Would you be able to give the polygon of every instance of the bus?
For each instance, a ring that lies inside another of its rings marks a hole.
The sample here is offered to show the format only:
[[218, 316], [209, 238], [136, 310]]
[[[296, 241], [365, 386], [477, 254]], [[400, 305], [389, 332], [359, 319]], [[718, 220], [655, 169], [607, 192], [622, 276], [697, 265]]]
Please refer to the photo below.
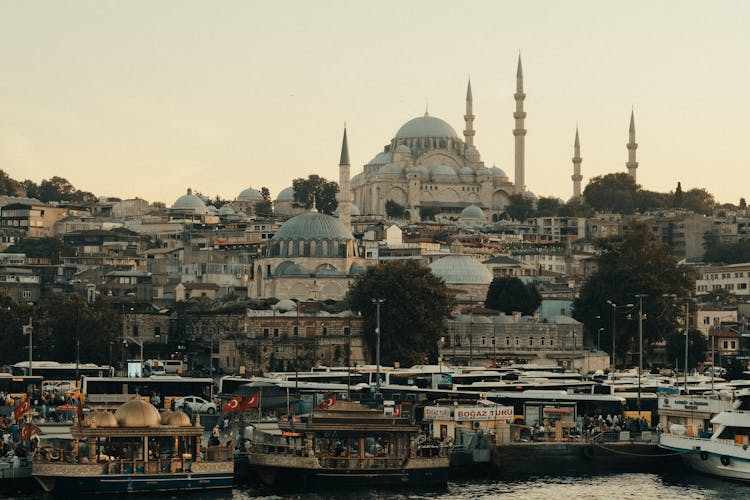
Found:
[[30, 376], [22, 375], [18, 376], [7, 373], [0, 373], [0, 391], [10, 395], [15, 399], [22, 398], [26, 395], [29, 395], [40, 390], [43, 382], [43, 376]]
[[[44, 380], [53, 381], [76, 381], [76, 372], [79, 377], [85, 375], [89, 376], [110, 377], [114, 375], [114, 368], [107, 365], [98, 365], [91, 363], [61, 363], [54, 361], [33, 361], [32, 368], [33, 375], [38, 376], [42, 376]], [[29, 375], [29, 361], [22, 361], [12, 365], [11, 370], [13, 375]]]
[[93, 408], [110, 407], [118, 406], [137, 396], [147, 398], [158, 395], [165, 408], [171, 408], [171, 401], [186, 396], [199, 396], [209, 401], [213, 401], [213, 378], [194, 378], [165, 375], [155, 375], [157, 376], [132, 378], [128, 377], [95, 377], [83, 376], [81, 390], [89, 406]]

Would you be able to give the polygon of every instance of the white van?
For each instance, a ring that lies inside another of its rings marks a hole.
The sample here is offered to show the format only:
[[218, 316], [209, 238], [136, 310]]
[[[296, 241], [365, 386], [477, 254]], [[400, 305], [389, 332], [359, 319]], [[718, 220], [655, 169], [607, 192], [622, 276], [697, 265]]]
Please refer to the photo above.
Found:
[[147, 377], [154, 375], [165, 375], [166, 373], [164, 363], [160, 360], [156, 360], [150, 359], [143, 362], [143, 375]]
[[163, 365], [165, 373], [171, 375], [171, 374], [182, 375], [184, 368], [183, 362], [180, 360], [160, 360], [159, 363]]

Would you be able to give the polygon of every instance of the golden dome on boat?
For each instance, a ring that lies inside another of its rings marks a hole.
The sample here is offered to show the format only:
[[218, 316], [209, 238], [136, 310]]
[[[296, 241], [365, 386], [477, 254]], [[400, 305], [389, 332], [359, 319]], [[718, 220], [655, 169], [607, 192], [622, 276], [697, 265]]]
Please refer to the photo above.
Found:
[[191, 421], [187, 414], [183, 412], [178, 410], [179, 411], [168, 411], [161, 414], [161, 420], [162, 424], [172, 426], [187, 427], [191, 427], [192, 425]]
[[113, 413], [105, 410], [98, 410], [87, 415], [84, 420], [84, 425], [91, 427], [93, 424], [97, 427], [118, 427], [117, 421]]
[[161, 418], [157, 409], [149, 403], [138, 398], [135, 398], [122, 405], [115, 413], [114, 417], [120, 427], [157, 427], [161, 425]]

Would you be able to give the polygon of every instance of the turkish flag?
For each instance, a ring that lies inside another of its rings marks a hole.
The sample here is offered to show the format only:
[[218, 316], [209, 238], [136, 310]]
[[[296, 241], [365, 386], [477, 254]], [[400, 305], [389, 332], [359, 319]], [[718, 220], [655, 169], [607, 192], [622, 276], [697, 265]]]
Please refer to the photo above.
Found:
[[13, 413], [16, 420], [20, 420], [22, 416], [30, 411], [30, 403], [28, 398], [26, 398], [14, 409]]
[[329, 408], [335, 404], [336, 400], [336, 396], [334, 393], [330, 393], [318, 406], [319, 408], [324, 410]]
[[222, 408], [222, 413], [228, 413], [239, 410], [240, 404], [242, 400], [242, 396], [236, 396], [229, 400]]
[[256, 392], [256, 393], [248, 397], [243, 400], [240, 407], [242, 411], [246, 411], [250, 408], [258, 408], [260, 400], [260, 392]]
[[40, 434], [40, 429], [36, 425], [28, 423], [24, 423], [20, 429], [20, 433], [21, 441], [24, 442], [29, 441], [33, 435], [37, 435]]
[[396, 407], [395, 406], [392, 416], [395, 417], [400, 417], [401, 415], [401, 407], [400, 405]]

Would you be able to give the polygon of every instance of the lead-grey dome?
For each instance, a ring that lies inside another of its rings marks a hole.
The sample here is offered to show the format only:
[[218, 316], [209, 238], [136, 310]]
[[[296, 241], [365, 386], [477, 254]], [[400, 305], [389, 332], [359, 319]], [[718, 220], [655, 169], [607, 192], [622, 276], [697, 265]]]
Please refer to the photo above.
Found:
[[207, 210], [205, 203], [200, 197], [192, 194], [192, 190], [188, 189], [186, 194], [179, 197], [172, 206], [172, 209], [179, 210], [191, 210], [197, 214], [205, 214]]
[[430, 268], [435, 275], [444, 279], [447, 284], [484, 284], [489, 285], [493, 278], [492, 273], [476, 259], [465, 255], [449, 255], [438, 260], [430, 264]]
[[242, 201], [257, 201], [264, 200], [260, 192], [256, 190], [251, 187], [244, 190], [238, 195], [237, 200]]
[[226, 204], [224, 204], [218, 211], [219, 215], [224, 216], [231, 215], [235, 215], [235, 212], [230, 205]]
[[372, 165], [385, 164], [392, 162], [392, 154], [388, 152], [381, 152], [374, 157], [368, 164]]
[[408, 120], [396, 133], [396, 139], [434, 137], [457, 138], [458, 136], [454, 129], [448, 123], [441, 119], [427, 115]]
[[294, 199], [294, 191], [293, 187], [288, 187], [279, 192], [279, 193], [276, 200], [279, 201], [293, 201]]
[[273, 237], [271, 241], [296, 240], [314, 240], [321, 241], [325, 240], [334, 241], [348, 241], [353, 239], [352, 233], [335, 217], [317, 212], [310, 211], [293, 217], [283, 224]]
[[468, 206], [463, 209], [460, 215], [461, 218], [484, 218], [484, 213], [481, 208], [473, 204]]

